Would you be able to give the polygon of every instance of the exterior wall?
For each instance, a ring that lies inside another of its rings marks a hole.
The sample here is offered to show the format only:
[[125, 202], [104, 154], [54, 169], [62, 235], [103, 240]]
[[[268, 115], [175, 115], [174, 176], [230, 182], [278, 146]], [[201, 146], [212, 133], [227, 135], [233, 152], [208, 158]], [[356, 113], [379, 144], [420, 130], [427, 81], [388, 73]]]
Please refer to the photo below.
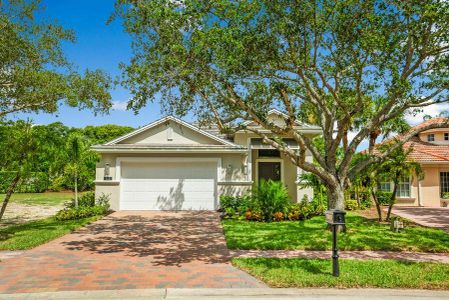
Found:
[[449, 143], [449, 141], [444, 140], [444, 133], [449, 133], [449, 129], [447, 128], [441, 128], [439, 129], [434, 129], [422, 132], [419, 134], [419, 138], [423, 141], [427, 142], [427, 138], [428, 134], [434, 134], [434, 137], [435, 141], [430, 143], [439, 144], [443, 144], [448, 145]]
[[119, 203], [120, 189], [119, 184], [114, 182], [110, 183], [110, 182], [101, 183], [97, 182], [95, 188], [95, 197], [97, 198], [103, 194], [108, 195], [110, 199], [110, 202], [109, 202], [111, 209], [116, 211], [119, 210]]
[[425, 176], [421, 183], [422, 193], [421, 191], [422, 199], [422, 205], [432, 207], [441, 207], [440, 194], [440, 172], [449, 172], [449, 165], [423, 165], [423, 171], [425, 172]]
[[[153, 127], [123, 141], [119, 144], [161, 144], [168, 145], [166, 144], [180, 145], [209, 144], [217, 145], [220, 144], [216, 141], [177, 123], [171, 121], [163, 124]], [[171, 130], [171, 133], [168, 131]]]

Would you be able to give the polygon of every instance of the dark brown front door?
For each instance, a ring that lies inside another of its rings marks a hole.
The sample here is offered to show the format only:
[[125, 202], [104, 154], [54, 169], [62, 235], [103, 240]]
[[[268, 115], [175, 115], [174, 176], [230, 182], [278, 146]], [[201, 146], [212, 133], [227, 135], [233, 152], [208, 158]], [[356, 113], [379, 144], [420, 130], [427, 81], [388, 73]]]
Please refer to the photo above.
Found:
[[258, 180], [264, 180], [269, 181], [267, 180], [277, 181], [281, 181], [281, 162], [258, 162]]

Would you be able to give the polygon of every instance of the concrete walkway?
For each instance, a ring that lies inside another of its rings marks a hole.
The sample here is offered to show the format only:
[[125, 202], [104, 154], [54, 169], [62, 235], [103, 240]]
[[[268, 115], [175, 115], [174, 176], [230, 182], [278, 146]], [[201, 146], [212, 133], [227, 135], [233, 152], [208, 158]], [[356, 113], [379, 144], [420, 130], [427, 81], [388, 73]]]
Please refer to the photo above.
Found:
[[161, 299], [186, 299], [193, 300], [212, 299], [216, 300], [235, 299], [264, 299], [262, 300], [275, 299], [328, 300], [357, 300], [361, 299], [368, 300], [380, 299], [385, 300], [407, 300], [414, 299], [437, 300], [445, 300], [449, 299], [449, 291], [407, 290], [383, 289], [284, 289], [256, 288], [254, 289], [161, 289], [98, 291], [38, 293], [30, 294], [18, 294], [0, 295], [0, 299], [10, 299], [14, 300], [31, 299], [43, 300], [52, 299], [78, 299], [82, 300], [91, 299], [96, 299], [100, 300], [107, 299], [146, 299], [150, 300]]
[[392, 212], [396, 215], [413, 221], [414, 222], [423, 226], [430, 227], [439, 228], [444, 230], [449, 233], [449, 208], [441, 208], [419, 207], [395, 207]]
[[[377, 251], [339, 251], [340, 258], [347, 259], [359, 259], [363, 260], [380, 259], [393, 259], [411, 261], [436, 262], [449, 264], [449, 253], [429, 253], [407, 252]], [[309, 258], [330, 259], [331, 255], [331, 251], [294, 250], [231, 250], [232, 257], [251, 258], [263, 257], [282, 258]]]

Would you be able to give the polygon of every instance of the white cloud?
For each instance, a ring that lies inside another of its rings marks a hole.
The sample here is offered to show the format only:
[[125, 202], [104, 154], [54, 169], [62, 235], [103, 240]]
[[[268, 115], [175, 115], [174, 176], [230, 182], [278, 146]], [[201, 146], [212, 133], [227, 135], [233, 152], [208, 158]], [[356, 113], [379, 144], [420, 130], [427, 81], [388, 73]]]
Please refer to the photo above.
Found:
[[121, 111], [125, 111], [127, 110], [127, 106], [128, 102], [126, 101], [113, 101], [112, 106], [112, 110]]
[[405, 115], [405, 119], [409, 124], [413, 126], [423, 122], [425, 116], [437, 117], [438, 116], [443, 112], [445, 111], [449, 111], [449, 103], [444, 103], [442, 104], [434, 104], [423, 108], [421, 112], [420, 112], [415, 115], [409, 113]]

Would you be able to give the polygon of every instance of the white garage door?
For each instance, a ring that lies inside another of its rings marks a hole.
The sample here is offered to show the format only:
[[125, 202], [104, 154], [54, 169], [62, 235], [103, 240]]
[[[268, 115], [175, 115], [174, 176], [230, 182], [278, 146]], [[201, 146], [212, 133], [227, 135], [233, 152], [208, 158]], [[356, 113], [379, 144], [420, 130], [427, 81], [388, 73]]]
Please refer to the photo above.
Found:
[[121, 197], [120, 210], [214, 210], [216, 206], [216, 197], [215, 197], [217, 166], [217, 162], [203, 162], [199, 161], [191, 162], [176, 161], [172, 162], [153, 162], [149, 163], [135, 162], [122, 162], [121, 167]]

